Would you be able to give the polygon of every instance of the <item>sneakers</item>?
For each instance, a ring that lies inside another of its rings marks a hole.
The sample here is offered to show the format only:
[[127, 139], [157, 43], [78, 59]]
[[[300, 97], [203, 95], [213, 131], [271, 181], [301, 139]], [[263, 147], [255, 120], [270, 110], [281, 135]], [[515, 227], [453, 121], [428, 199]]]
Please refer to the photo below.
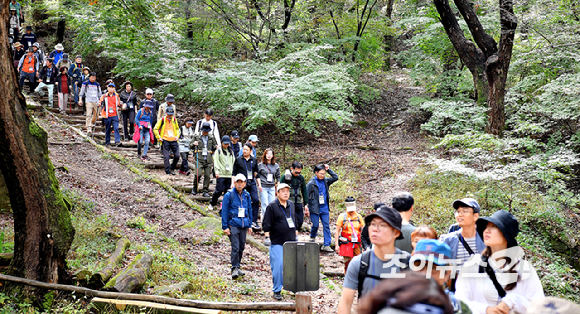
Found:
[[169, 174], [175, 176], [176, 174], [174, 170], [171, 170]]
[[179, 170], [179, 173], [185, 175], [187, 174], [187, 172]]
[[140, 157], [142, 161], [146, 161], [147, 160], [145, 156], [142, 156]]
[[204, 192], [202, 196], [205, 197], [210, 197], [210, 194], [208, 192]]
[[240, 276], [239, 269], [237, 268], [233, 268], [232, 270], [231, 277], [232, 275], [232, 279], [236, 279]]
[[243, 272], [240, 268], [236, 268], [238, 269], [238, 272], [239, 276], [245, 276], [245, 272]]
[[279, 292], [274, 292], [273, 296], [275, 300], [279, 301], [283, 299], [281, 295], [281, 294], [280, 290]]
[[326, 252], [334, 252], [334, 250], [329, 246], [323, 246], [321, 249], [321, 251]]
[[116, 147], [122, 147], [122, 143], [120, 142], [118, 142], [113, 145]]
[[197, 195], [197, 189], [194, 188], [194, 190], [193, 188], [191, 194], [193, 195]]
[[316, 238], [310, 237], [310, 242], [316, 242]]
[[208, 207], [209, 210], [212, 211], [213, 211], [214, 207], [213, 205], [209, 204]]
[[252, 229], [258, 229], [259, 231], [260, 227], [257, 222], [253, 222], [252, 225]]

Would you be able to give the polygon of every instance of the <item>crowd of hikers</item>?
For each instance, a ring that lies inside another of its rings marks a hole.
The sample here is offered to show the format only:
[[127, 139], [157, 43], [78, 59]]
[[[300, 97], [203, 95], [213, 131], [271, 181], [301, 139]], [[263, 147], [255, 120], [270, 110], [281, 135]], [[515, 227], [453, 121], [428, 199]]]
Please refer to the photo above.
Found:
[[[336, 215], [335, 232], [331, 234], [330, 186], [340, 178], [327, 164], [317, 164], [312, 169], [312, 178], [306, 183], [301, 162], [295, 161], [284, 172], [276, 160], [275, 150], [268, 148], [258, 155], [258, 136], [250, 135], [244, 144], [237, 130], [221, 137], [212, 109], [207, 109], [202, 119], [185, 118], [180, 127], [176, 115], [175, 96], [167, 94], [162, 104], [154, 98], [154, 91], [150, 88], [145, 89], [145, 98], [140, 100], [130, 81], [123, 83], [118, 91], [113, 80], [108, 80], [103, 91], [95, 73], [83, 64], [82, 56], [78, 55], [71, 61], [62, 44], [57, 44], [51, 54], [44, 54], [29, 25], [21, 35], [23, 13], [19, 3], [10, 0], [10, 32], [14, 64], [20, 75], [20, 89], [28, 79], [31, 92], [42, 94], [45, 88], [48, 92], [48, 100], [51, 107], [55, 86], [58, 93], [59, 109], [64, 114], [70, 106], [86, 109], [86, 134], [93, 134], [97, 118], [102, 119], [105, 129], [105, 145], [111, 145], [111, 133], [114, 133], [114, 145], [120, 146], [119, 120], [123, 122], [123, 140], [137, 142], [137, 155], [144, 161], [151, 160], [147, 155], [151, 144], [162, 150], [165, 174], [175, 175], [180, 160], [179, 174], [188, 176], [194, 172], [192, 194], [209, 198], [209, 210], [219, 209], [223, 229], [231, 241], [231, 276], [234, 280], [246, 274], [240, 268], [247, 235], [260, 230], [265, 234], [264, 245], [268, 246], [273, 285], [273, 295], [276, 300], [282, 300], [283, 276], [283, 243], [297, 241], [306, 219], [310, 218], [309, 241], [316, 242], [319, 227], [322, 222], [322, 245], [320, 250], [325, 254], [339, 254], [344, 260], [344, 283], [338, 307], [339, 314], [350, 313], [356, 294], [359, 299], [358, 313], [431, 313], [435, 314], [466, 313], [497, 314], [524, 313], [580, 313], [573, 305], [559, 299], [545, 298], [542, 286], [534, 267], [525, 259], [516, 239], [519, 232], [519, 222], [511, 213], [501, 210], [488, 217], [480, 217], [480, 206], [474, 198], [459, 199], [451, 204], [449, 212], [456, 220], [447, 233], [439, 236], [433, 227], [423, 225], [416, 227], [411, 224], [414, 207], [414, 197], [408, 192], [396, 194], [390, 203], [376, 203], [373, 212], [365, 217], [358, 213], [356, 200], [350, 196], [344, 202], [346, 212]], [[215, 190], [211, 196], [209, 188], [212, 175], [216, 180]], [[203, 175], [203, 185], [199, 191], [199, 181]], [[190, 169], [190, 156], [195, 163]]]

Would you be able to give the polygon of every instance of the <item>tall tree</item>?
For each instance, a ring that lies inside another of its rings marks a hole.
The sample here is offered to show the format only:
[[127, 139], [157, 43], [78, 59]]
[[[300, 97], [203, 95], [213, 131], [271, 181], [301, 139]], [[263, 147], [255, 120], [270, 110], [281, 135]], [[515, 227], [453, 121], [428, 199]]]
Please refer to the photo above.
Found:
[[476, 98], [479, 104], [487, 103], [489, 110], [487, 132], [496, 135], [502, 135], [505, 123], [504, 101], [506, 81], [511, 59], [515, 33], [517, 25], [517, 19], [513, 10], [513, 0], [499, 0], [499, 8], [501, 28], [501, 36], [499, 40], [499, 46], [492, 36], [485, 31], [476, 14], [471, 1], [467, 0], [454, 0], [469, 29], [475, 43], [466, 38], [458, 23], [454, 13], [449, 4], [449, 0], [433, 0], [440, 16], [440, 21], [444, 27], [449, 38], [462, 61], [472, 74], [476, 92]]
[[[14, 275], [36, 280], [54, 283], [63, 281], [66, 277], [66, 256], [72, 242], [75, 231], [72, 226], [67, 202], [59, 189], [59, 185], [54, 173], [54, 168], [48, 155], [47, 132], [36, 123], [27, 111], [26, 104], [23, 96], [19, 90], [16, 73], [13, 66], [8, 41], [8, 29], [6, 23], [0, 23], [0, 78], [3, 82], [0, 86], [0, 155], [0, 169], [7, 185], [14, 217], [14, 229], [15, 233], [14, 256], [10, 266], [9, 272]], [[8, 1], [4, 1], [0, 15], [0, 20], [8, 21]]]

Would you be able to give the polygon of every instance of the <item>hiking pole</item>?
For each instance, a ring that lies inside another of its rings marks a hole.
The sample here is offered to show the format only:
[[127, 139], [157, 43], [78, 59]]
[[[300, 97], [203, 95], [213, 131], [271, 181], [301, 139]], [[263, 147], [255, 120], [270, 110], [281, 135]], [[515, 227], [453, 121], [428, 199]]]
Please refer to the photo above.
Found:
[[195, 185], [195, 192], [197, 193], [198, 184], [199, 178], [199, 163], [198, 152], [198, 148], [196, 145], [196, 177], [194, 181]]

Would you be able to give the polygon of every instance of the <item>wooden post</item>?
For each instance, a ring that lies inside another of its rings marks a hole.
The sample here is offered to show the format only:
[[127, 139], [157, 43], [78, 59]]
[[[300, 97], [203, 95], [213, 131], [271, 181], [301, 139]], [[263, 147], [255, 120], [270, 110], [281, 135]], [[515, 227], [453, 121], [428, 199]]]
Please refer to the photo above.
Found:
[[302, 292], [298, 292], [300, 293], [296, 293], [296, 313], [299, 314], [312, 314], [312, 300], [310, 295], [306, 293]]

